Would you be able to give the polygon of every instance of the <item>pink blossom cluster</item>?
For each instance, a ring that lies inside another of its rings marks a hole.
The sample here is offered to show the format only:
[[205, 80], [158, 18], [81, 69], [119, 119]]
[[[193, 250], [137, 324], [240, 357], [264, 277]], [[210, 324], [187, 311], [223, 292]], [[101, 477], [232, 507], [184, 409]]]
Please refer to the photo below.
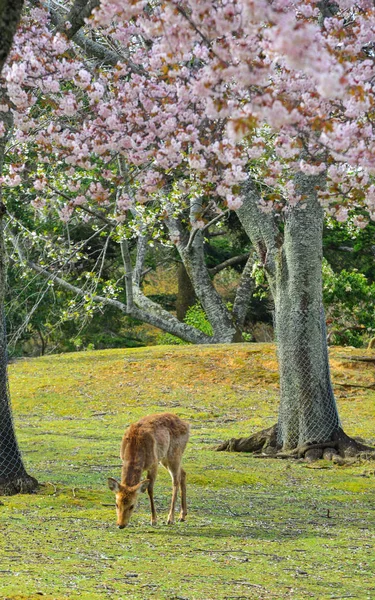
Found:
[[[179, 181], [186, 189], [199, 189], [201, 196], [236, 211], [241, 205], [241, 185], [251, 174], [266, 185], [262, 206], [267, 211], [286, 202], [292, 206], [300, 201], [292, 183], [297, 171], [313, 177], [325, 174], [326, 183], [319, 191], [321, 202], [340, 220], [346, 218], [351, 205], [365, 204], [372, 219], [375, 212], [373, 182], [375, 167], [374, 137], [375, 77], [374, 46], [375, 8], [368, 0], [353, 3], [338, 0], [336, 14], [324, 19], [320, 14], [320, 3], [313, 0], [175, 0], [145, 6], [144, 0], [103, 0], [87, 27], [118, 51], [119, 59], [115, 68], [87, 67], [83, 51], [51, 28], [47, 11], [34, 8], [25, 16], [5, 72], [10, 108], [14, 115], [16, 147], [13, 164], [22, 163], [25, 144], [34, 147], [40, 163], [66, 165], [66, 190], [72, 202], [59, 211], [65, 221], [73, 215], [73, 207], [86, 203], [112, 203], [114, 210], [126, 211], [136, 202], [143, 204], [167, 192], [171, 180]], [[103, 165], [103, 181], [93, 182], [88, 188], [76, 183], [72, 188], [70, 169], [91, 171], [99, 163]], [[133, 189], [132, 196], [117, 195], [116, 191], [124, 182], [114, 165], [114, 156], [124, 161], [133, 177], [125, 183]], [[15, 167], [3, 178], [3, 183], [14, 187], [22, 181]], [[36, 191], [47, 187], [42, 176], [33, 183]]]

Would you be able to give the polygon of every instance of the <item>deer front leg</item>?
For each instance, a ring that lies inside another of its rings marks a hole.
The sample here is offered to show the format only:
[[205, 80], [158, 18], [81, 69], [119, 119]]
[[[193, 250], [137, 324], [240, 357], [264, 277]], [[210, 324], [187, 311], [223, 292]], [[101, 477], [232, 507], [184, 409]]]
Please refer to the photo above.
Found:
[[154, 502], [153, 493], [154, 484], [156, 479], [157, 471], [157, 465], [151, 469], [147, 472], [147, 477], [149, 480], [148, 490], [148, 494], [150, 502], [151, 514], [151, 525], [156, 525], [157, 519], [156, 511]]
[[184, 522], [187, 514], [186, 488], [186, 473], [183, 468], [182, 470], [181, 468], [180, 476], [180, 480], [181, 502], [181, 511], [179, 520]]
[[179, 482], [177, 479], [173, 479], [173, 483], [172, 498], [171, 505], [168, 517], [167, 524], [173, 524], [174, 522], [174, 516], [176, 503], [178, 492]]
[[168, 517], [167, 524], [174, 524], [174, 518], [175, 508], [177, 499], [179, 484], [180, 486], [181, 475], [180, 460], [176, 460], [172, 462], [170, 460], [167, 468], [168, 468], [170, 474], [172, 479], [172, 499], [169, 513]]

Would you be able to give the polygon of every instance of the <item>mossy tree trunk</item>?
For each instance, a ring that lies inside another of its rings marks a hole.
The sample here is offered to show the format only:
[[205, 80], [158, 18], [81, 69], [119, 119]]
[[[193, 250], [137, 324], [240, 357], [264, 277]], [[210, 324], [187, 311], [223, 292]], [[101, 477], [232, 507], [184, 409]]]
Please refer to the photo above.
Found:
[[[213, 332], [212, 343], [229, 343], [243, 341], [240, 328], [235, 317], [219, 294], [214, 285], [207, 266], [204, 245], [204, 234], [199, 230], [194, 231], [193, 235], [183, 226], [181, 221], [174, 214], [174, 206], [167, 204], [168, 216], [166, 220], [166, 224], [172, 237], [176, 239], [176, 247], [195, 293], [201, 304], [212, 327]], [[190, 221], [194, 222], [203, 209], [201, 200], [194, 198], [190, 205]]]
[[5, 281], [6, 270], [3, 237], [3, 218], [5, 210], [4, 205], [0, 202], [0, 495], [10, 495], [22, 492], [29, 492], [33, 491], [37, 488], [38, 484], [36, 480], [28, 475], [25, 469], [16, 439], [12, 418], [7, 373], [7, 345], [5, 324], [4, 303]]
[[278, 439], [284, 450], [289, 450], [307, 443], [317, 443], [330, 439], [339, 426], [339, 419], [330, 379], [324, 314], [322, 296], [322, 255], [323, 211], [317, 200], [315, 188], [316, 179], [301, 174], [296, 180], [296, 187], [304, 199], [304, 203], [288, 210], [285, 215], [283, 241], [275, 261], [275, 330], [278, 349], [280, 376], [280, 404], [278, 424]]
[[176, 304], [176, 315], [179, 320], [183, 322], [189, 308], [193, 306], [197, 301], [197, 297], [189, 276], [183, 263], [178, 264], [178, 292]]
[[[4, 244], [4, 216], [6, 211], [2, 200], [0, 184], [0, 495], [10, 495], [22, 492], [32, 492], [37, 488], [38, 484], [36, 480], [28, 475], [25, 469], [16, 439], [11, 411], [7, 371], [7, 347], [4, 304], [6, 280], [6, 258]], [[11, 111], [0, 112], [0, 120], [4, 123], [6, 132], [11, 131], [12, 123]], [[5, 135], [0, 141], [0, 175], [2, 172], [6, 140]], [[4, 91], [0, 89], [0, 104], [6, 100]]]
[[24, 0], [0, 0], [0, 74], [10, 51], [21, 14], [24, 3]]
[[[295, 180], [295, 186], [302, 199], [297, 205], [287, 208], [280, 224], [280, 217], [264, 213], [259, 209], [259, 196], [255, 186], [249, 181], [245, 187], [245, 197], [243, 205], [237, 213], [252, 242], [265, 269], [274, 301], [275, 311], [275, 329], [278, 351], [280, 379], [280, 405], [277, 425], [247, 438], [233, 439], [221, 445], [218, 450], [264, 452], [299, 453], [298, 449], [304, 448], [304, 453], [313, 448], [323, 454], [325, 446], [345, 453], [349, 445], [352, 453], [356, 445], [342, 432], [330, 378], [324, 312], [322, 301], [322, 245], [323, 211], [318, 201], [317, 190], [324, 185], [324, 175], [310, 176], [300, 173]], [[369, 449], [357, 444], [358, 451]]]

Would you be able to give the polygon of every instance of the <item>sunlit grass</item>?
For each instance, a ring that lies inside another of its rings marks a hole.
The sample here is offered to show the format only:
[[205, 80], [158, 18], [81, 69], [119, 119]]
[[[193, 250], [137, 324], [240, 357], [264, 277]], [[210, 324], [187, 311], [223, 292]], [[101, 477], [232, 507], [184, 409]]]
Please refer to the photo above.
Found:
[[[0, 599], [94, 600], [102, 598], [217, 600], [248, 598], [256, 599], [315, 598], [320, 600], [353, 597], [361, 600], [375, 598], [374, 566], [375, 517], [374, 504], [375, 480], [374, 462], [346, 468], [321, 461], [318, 465], [276, 460], [259, 460], [246, 455], [213, 452], [212, 445], [229, 437], [245, 435], [272, 424], [277, 417], [278, 377], [274, 346], [266, 344], [244, 344], [232, 346], [164, 347], [89, 352], [18, 361], [10, 367], [11, 390], [18, 435], [29, 471], [43, 484], [38, 494], [0, 499]], [[188, 476], [188, 521], [169, 527], [165, 525], [171, 491], [170, 476], [161, 468], [155, 490], [159, 521], [156, 527], [149, 526], [148, 496], [144, 495], [128, 529], [116, 530], [112, 493], [107, 488], [106, 477], [120, 475], [119, 445], [126, 426], [146, 413], [169, 410], [191, 421], [192, 436], [183, 460]], [[342, 422], [347, 433], [375, 443], [375, 391], [369, 387], [375, 382], [374, 364], [346, 360], [361, 351], [338, 348], [332, 351], [333, 375]]]

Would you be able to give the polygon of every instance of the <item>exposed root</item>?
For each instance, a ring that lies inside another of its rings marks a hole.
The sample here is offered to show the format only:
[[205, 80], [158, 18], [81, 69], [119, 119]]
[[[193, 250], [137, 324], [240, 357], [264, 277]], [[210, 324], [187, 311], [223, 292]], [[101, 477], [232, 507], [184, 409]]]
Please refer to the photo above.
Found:
[[267, 453], [268, 448], [271, 454], [275, 452], [277, 447], [277, 426], [276, 424], [271, 427], [258, 432], [247, 438], [233, 438], [223, 443], [216, 448], [217, 451], [248, 452], [262, 452]]
[[331, 439], [325, 442], [304, 444], [296, 448], [289, 450], [283, 450], [277, 444], [277, 425], [256, 433], [246, 438], [233, 438], [223, 443], [216, 448], [217, 451], [245, 452], [252, 453], [255, 458], [263, 458], [296, 459], [304, 459], [308, 462], [312, 462], [320, 459], [331, 460], [339, 465], [349, 461], [347, 459], [364, 459], [366, 460], [375, 459], [375, 448], [366, 445], [346, 435], [344, 431], [340, 428], [335, 431]]
[[39, 485], [37, 480], [26, 473], [24, 473], [21, 475], [19, 474], [15, 477], [11, 479], [0, 479], [0, 495], [8, 496], [15, 495], [19, 493], [33, 493], [37, 490]]

